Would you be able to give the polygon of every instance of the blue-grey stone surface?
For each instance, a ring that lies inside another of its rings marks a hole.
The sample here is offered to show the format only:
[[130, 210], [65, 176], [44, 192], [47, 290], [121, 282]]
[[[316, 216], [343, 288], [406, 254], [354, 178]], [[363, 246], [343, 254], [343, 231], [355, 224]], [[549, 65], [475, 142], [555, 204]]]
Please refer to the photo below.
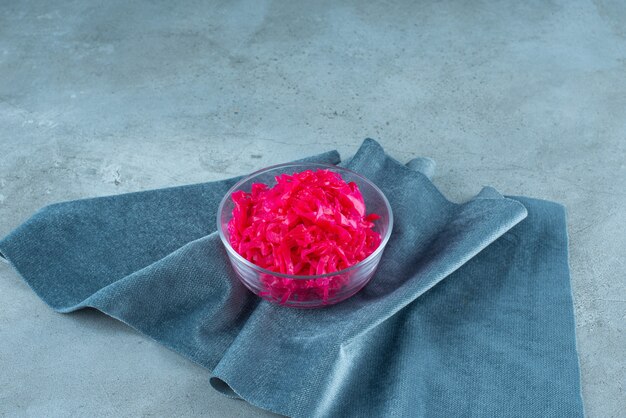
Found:
[[[488, 184], [505, 193], [555, 200], [565, 204], [569, 210], [570, 256], [585, 409], [589, 417], [621, 417], [626, 409], [626, 94], [626, 5], [623, 1], [437, 2], [320, 2], [236, 1], [232, 2], [110, 1], [4, 1], [0, 1], [0, 237], [6, 234], [42, 206], [58, 201], [219, 179], [334, 148], [347, 158], [367, 135], [378, 139], [389, 153], [403, 161], [424, 155], [438, 162], [433, 180], [450, 199], [462, 202]], [[90, 310], [66, 316], [51, 311], [6, 264], [0, 267], [0, 416], [269, 416], [243, 402], [225, 398], [208, 386], [208, 372], [122, 324]]]

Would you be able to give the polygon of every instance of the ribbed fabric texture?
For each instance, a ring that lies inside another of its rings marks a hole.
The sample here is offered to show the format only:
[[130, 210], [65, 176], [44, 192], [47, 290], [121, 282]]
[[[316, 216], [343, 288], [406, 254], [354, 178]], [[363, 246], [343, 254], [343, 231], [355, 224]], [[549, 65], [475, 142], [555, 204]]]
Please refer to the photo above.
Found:
[[[297, 310], [269, 304], [250, 293], [235, 277], [214, 226], [218, 202], [237, 179], [62, 203], [44, 207], [0, 242], [0, 252], [48, 305], [63, 313], [91, 306], [125, 323], [212, 371], [211, 384], [228, 396], [237, 396], [264, 409], [293, 417], [439, 417], [464, 416], [583, 417], [569, 272], [564, 208], [556, 203], [521, 197], [505, 198], [489, 187], [465, 204], [450, 203], [429, 180], [435, 162], [422, 157], [403, 165], [387, 155], [378, 143], [368, 138], [346, 165], [378, 184], [389, 199], [395, 216], [393, 233], [375, 277], [359, 294], [337, 305], [317, 310]], [[340, 164], [338, 153], [330, 152], [306, 160]]]

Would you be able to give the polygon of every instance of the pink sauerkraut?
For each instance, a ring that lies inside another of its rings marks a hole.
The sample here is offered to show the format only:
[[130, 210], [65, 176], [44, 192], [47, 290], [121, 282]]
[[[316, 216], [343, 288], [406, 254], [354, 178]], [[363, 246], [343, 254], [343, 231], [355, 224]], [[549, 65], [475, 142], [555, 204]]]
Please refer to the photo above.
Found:
[[[345, 269], [368, 257], [380, 245], [381, 237], [373, 229], [377, 214], [366, 214], [366, 207], [361, 193], [354, 182], [346, 183], [338, 173], [328, 170], [320, 169], [276, 176], [276, 186], [270, 187], [261, 183], [253, 183], [250, 194], [241, 190], [233, 193], [232, 198], [235, 206], [228, 227], [231, 246], [246, 259], [258, 266], [274, 272], [297, 276], [320, 275]], [[325, 301], [345, 285], [346, 277], [333, 276], [309, 280], [292, 279], [263, 275], [262, 280], [268, 290], [265, 295], [284, 303], [291, 297], [301, 300], [317, 298]]]

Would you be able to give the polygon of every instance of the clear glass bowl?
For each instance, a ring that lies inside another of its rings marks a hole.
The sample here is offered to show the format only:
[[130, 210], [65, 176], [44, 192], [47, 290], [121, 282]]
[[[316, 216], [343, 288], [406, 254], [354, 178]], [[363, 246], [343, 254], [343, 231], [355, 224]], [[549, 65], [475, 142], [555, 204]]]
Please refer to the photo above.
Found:
[[[366, 178], [350, 170], [333, 165], [314, 163], [287, 163], [262, 169], [239, 181], [226, 193], [219, 206], [217, 216], [217, 226], [220, 237], [226, 249], [231, 265], [245, 286], [259, 296], [271, 302], [286, 306], [302, 308], [313, 308], [335, 304], [352, 296], [367, 284], [375, 272], [392, 231], [393, 215], [388, 201], [380, 189]], [[271, 187], [276, 184], [275, 176], [316, 169], [325, 169], [339, 173], [346, 182], [354, 182], [358, 185], [365, 202], [367, 213], [375, 213], [380, 216], [373, 229], [381, 235], [381, 242], [378, 248], [364, 260], [348, 268], [336, 272], [319, 275], [301, 276], [277, 273], [255, 265], [236, 252], [230, 243], [228, 228], [234, 206], [231, 195], [239, 189], [249, 193], [253, 183], [264, 183]]]

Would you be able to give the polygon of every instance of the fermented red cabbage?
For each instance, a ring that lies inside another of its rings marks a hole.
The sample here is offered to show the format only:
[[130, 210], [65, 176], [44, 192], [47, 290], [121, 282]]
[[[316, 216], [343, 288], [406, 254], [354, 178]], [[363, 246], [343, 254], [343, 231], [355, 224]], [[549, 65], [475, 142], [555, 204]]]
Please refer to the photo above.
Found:
[[[258, 266], [274, 272], [297, 276], [318, 275], [335, 272], [349, 267], [368, 257], [381, 243], [380, 234], [373, 230], [375, 220], [380, 217], [376, 214], [367, 214], [364, 199], [356, 183], [344, 181], [340, 174], [326, 169], [318, 169], [276, 176], [276, 185], [271, 188], [261, 183], [252, 184], [250, 193], [239, 190], [232, 194], [234, 208], [228, 226], [231, 246], [246, 259]], [[299, 292], [298, 299], [317, 297], [325, 300], [345, 284], [345, 278], [334, 276], [309, 280], [296, 280], [266, 275], [262, 278], [270, 296], [283, 302]]]

